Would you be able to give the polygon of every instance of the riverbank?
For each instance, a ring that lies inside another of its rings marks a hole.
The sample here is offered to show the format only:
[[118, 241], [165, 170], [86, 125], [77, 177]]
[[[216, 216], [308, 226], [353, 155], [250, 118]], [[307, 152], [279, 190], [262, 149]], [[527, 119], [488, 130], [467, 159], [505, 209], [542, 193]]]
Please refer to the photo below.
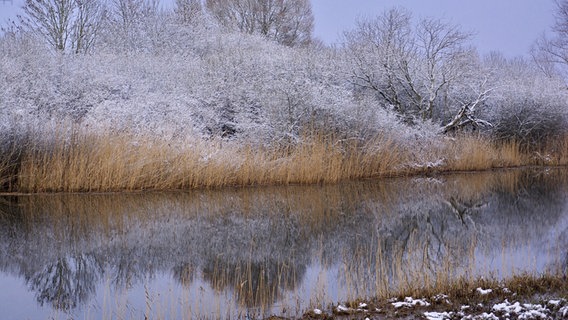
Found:
[[[513, 277], [505, 281], [486, 280], [480, 279], [473, 281], [460, 280], [441, 291], [429, 289], [410, 292], [401, 292], [397, 297], [372, 299], [368, 300], [362, 299], [332, 306], [326, 310], [317, 308], [307, 311], [300, 319], [426, 319], [430, 320], [459, 319], [566, 319], [568, 315], [568, 283], [565, 275], [557, 274], [534, 276], [526, 275]], [[282, 319], [273, 316], [271, 319]]]
[[534, 165], [558, 166], [568, 164], [568, 140], [563, 139], [550, 147], [543, 147], [538, 150], [525, 150], [516, 142], [495, 143], [480, 135], [461, 135], [454, 137], [417, 138], [416, 141], [401, 143], [384, 134], [365, 139], [345, 139], [336, 135], [317, 132], [307, 133], [297, 142], [280, 145], [263, 145], [230, 140], [205, 140], [201, 139], [165, 140], [155, 137], [130, 134], [94, 134], [83, 131], [64, 129], [37, 137], [17, 139], [4, 149], [0, 161], [0, 184], [3, 192], [12, 193], [73, 192], [107, 192], [153, 190], [183, 190], [240, 186], [333, 183], [346, 180], [367, 178], [418, 175], [439, 172], [476, 171]]

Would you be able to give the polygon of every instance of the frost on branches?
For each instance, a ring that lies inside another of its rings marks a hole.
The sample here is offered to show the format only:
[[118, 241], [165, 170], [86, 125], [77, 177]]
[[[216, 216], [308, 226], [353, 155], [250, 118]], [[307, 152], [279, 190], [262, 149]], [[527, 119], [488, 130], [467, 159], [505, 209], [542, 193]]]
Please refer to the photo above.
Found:
[[[415, 21], [409, 12], [402, 9], [389, 10], [376, 18], [360, 22], [355, 29], [345, 33], [345, 46], [331, 48], [311, 40], [311, 9], [301, 0], [288, 15], [305, 15], [306, 28], [297, 45], [290, 37], [278, 38], [288, 26], [271, 26], [267, 32], [244, 32], [239, 28], [227, 27], [227, 23], [237, 18], [224, 11], [223, 1], [208, 1], [204, 7], [193, 1], [176, 1], [177, 7], [169, 11], [161, 9], [158, 2], [142, 0], [114, 0], [105, 4], [96, 0], [75, 2], [61, 9], [49, 0], [25, 4], [26, 14], [17, 27], [6, 29], [0, 41], [0, 129], [14, 133], [43, 122], [70, 122], [90, 130], [148, 134], [170, 139], [218, 139], [277, 146], [298, 143], [307, 132], [321, 132], [356, 141], [364, 141], [381, 134], [402, 145], [415, 146], [441, 135], [463, 130], [479, 130], [502, 140], [518, 138], [533, 143], [566, 129], [565, 114], [567, 99], [564, 81], [559, 77], [543, 73], [536, 64], [519, 58], [510, 60], [496, 54], [481, 58], [469, 44], [470, 34], [442, 20], [426, 19]], [[68, 11], [67, 21], [48, 21], [46, 16], [50, 9]], [[54, 23], [61, 27], [61, 34], [50, 33]], [[283, 10], [275, 0], [270, 10]]]

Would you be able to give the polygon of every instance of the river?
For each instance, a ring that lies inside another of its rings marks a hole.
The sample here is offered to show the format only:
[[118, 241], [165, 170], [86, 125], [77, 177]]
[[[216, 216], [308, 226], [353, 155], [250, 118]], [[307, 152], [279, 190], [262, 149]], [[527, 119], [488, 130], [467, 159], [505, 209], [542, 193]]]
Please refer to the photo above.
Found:
[[403, 289], [431, 286], [438, 282], [450, 282], [459, 277], [474, 279], [480, 277], [506, 278], [521, 273], [536, 274], [566, 270], [568, 263], [568, 171], [550, 170], [515, 170], [422, 177], [356, 181], [334, 185], [266, 187], [180, 192], [111, 194], [55, 194], [0, 197], [0, 317], [8, 319], [131, 319], [260, 318], [272, 315], [297, 317], [310, 308], [323, 308], [352, 299], [390, 296]]

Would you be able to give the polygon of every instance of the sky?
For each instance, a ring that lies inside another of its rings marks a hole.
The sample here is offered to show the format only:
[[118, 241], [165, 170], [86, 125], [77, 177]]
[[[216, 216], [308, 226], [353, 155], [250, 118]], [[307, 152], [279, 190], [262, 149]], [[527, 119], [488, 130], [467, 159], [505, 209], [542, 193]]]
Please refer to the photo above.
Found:
[[[311, 0], [315, 19], [314, 35], [328, 44], [339, 43], [342, 32], [353, 28], [357, 19], [376, 16], [384, 11], [397, 6], [411, 10], [415, 18], [429, 17], [440, 18], [444, 20], [461, 26], [462, 30], [474, 33], [472, 44], [483, 54], [493, 51], [499, 51], [509, 57], [513, 57], [527, 54], [532, 43], [544, 32], [549, 31], [554, 21], [554, 0]], [[7, 19], [14, 19], [19, 12], [24, 0], [0, 0], [0, 23], [4, 24]], [[172, 4], [172, 0], [163, 0]]]
[[402, 7], [410, 10], [415, 18], [435, 17], [461, 26], [462, 30], [474, 33], [473, 44], [483, 54], [493, 51], [500, 51], [509, 57], [527, 54], [532, 44], [543, 32], [548, 31], [554, 22], [554, 0], [312, 0], [313, 11], [315, 18], [315, 35], [321, 38], [326, 43], [335, 42], [339, 39], [338, 35], [345, 30], [353, 28], [356, 19], [374, 17], [393, 7]]

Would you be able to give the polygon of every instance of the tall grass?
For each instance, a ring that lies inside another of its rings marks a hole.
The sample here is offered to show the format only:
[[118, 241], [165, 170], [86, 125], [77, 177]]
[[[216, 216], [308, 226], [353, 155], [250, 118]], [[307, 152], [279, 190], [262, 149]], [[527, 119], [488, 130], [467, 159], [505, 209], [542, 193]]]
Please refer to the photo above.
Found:
[[[32, 141], [16, 150], [10, 150], [9, 154], [17, 152], [22, 155], [16, 161], [10, 156], [4, 158], [0, 165], [0, 171], [3, 181], [13, 181], [9, 184], [4, 183], [5, 190], [22, 192], [80, 192], [99, 191], [184, 189], [252, 185], [279, 184], [307, 184], [382, 175], [394, 172], [399, 151], [395, 145], [380, 137], [362, 146], [355, 146], [320, 135], [306, 136], [302, 143], [283, 149], [273, 149], [251, 145], [244, 145], [223, 141], [197, 141], [165, 142], [155, 138], [130, 135], [94, 135], [75, 131], [69, 138], [57, 132], [47, 140]], [[17, 166], [17, 171], [10, 169]]]
[[442, 152], [447, 155], [448, 159], [447, 170], [453, 171], [455, 170], [472, 171], [485, 170], [493, 168], [512, 167], [516, 167], [525, 164], [529, 164], [527, 155], [522, 153], [518, 143], [513, 141], [509, 142], [496, 144], [486, 139], [479, 137], [463, 135], [447, 142]]
[[424, 151], [417, 151], [410, 147], [396, 143], [386, 135], [378, 135], [366, 141], [343, 139], [317, 132], [304, 134], [298, 143], [282, 148], [277, 148], [219, 140], [203, 140], [165, 141], [158, 138], [125, 133], [117, 134], [94, 134], [75, 129], [66, 129], [35, 138], [28, 138], [25, 143], [11, 144], [0, 156], [0, 185], [4, 191], [32, 193], [37, 192], [92, 192], [187, 189], [254, 185], [331, 183], [343, 180], [373, 177], [419, 174], [431, 171], [466, 171], [539, 164], [559, 165], [568, 163], [568, 139], [556, 144], [552, 151], [533, 154], [523, 153], [517, 143], [511, 142], [496, 145], [481, 137], [461, 136], [451, 139], [440, 139], [436, 146]]

